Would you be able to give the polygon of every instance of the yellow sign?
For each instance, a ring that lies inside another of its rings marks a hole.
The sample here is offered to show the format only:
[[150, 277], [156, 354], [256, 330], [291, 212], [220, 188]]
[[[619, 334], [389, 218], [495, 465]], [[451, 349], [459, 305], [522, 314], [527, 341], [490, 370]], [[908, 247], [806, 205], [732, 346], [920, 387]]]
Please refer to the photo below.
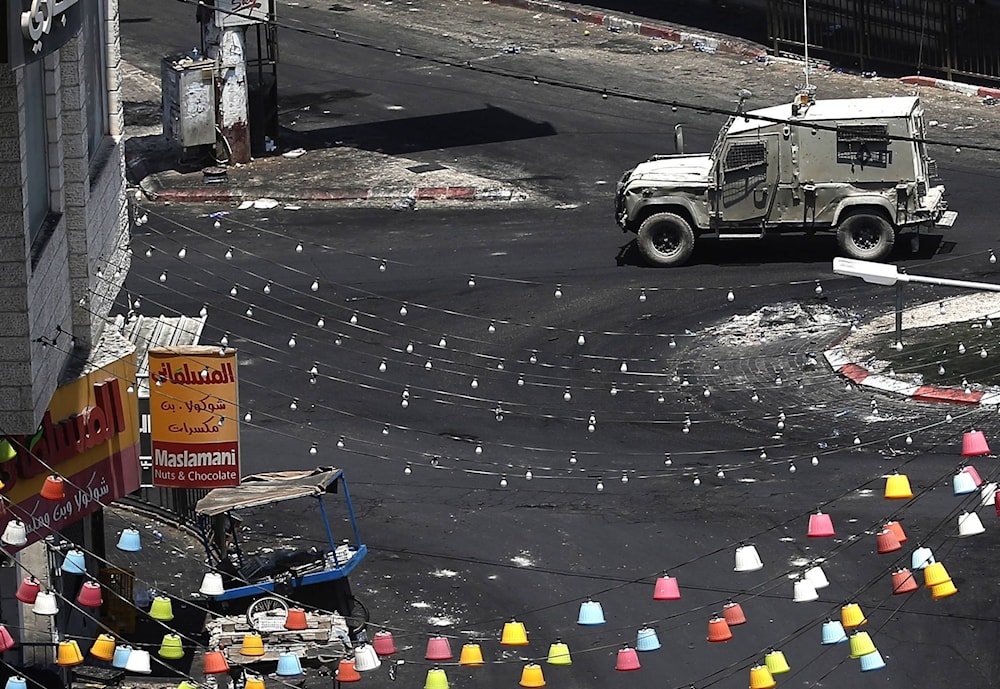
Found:
[[[136, 366], [133, 352], [56, 390], [36, 433], [2, 437], [5, 446], [14, 451], [2, 453], [6, 461], [0, 462], [0, 478], [3, 482], [3, 493], [16, 507], [7, 516], [21, 518], [29, 529], [29, 542], [56, 532], [100, 507], [139, 488], [139, 434], [138, 407], [135, 393], [127, 391], [135, 377]], [[38, 494], [46, 478], [55, 472], [65, 479], [66, 497], [55, 501], [41, 499]]]
[[153, 485], [160, 487], [209, 488], [240, 485], [237, 363], [235, 350], [204, 346], [153, 347], [149, 350], [151, 439], [153, 460]]

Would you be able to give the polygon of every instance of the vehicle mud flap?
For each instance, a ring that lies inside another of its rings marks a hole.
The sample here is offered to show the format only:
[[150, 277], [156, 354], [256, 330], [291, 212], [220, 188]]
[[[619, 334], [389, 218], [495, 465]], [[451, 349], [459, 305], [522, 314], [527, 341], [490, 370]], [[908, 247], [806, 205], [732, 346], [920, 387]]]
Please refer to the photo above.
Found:
[[912, 253], [918, 253], [920, 249], [920, 237], [919, 232], [915, 232], [911, 235], [910, 244], [910, 249]]

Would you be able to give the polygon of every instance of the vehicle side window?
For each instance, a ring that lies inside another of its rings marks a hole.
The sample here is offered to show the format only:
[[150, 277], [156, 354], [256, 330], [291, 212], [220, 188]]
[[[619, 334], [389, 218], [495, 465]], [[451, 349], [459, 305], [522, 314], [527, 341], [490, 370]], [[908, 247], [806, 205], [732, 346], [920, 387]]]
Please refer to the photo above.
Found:
[[727, 151], [724, 163], [724, 172], [749, 169], [766, 164], [767, 158], [766, 145], [765, 141], [734, 142]]
[[888, 147], [889, 142], [888, 127], [884, 124], [869, 124], [865, 125], [838, 125], [837, 130], [837, 162], [842, 163], [857, 164], [863, 166], [887, 167], [892, 161], [892, 155]]

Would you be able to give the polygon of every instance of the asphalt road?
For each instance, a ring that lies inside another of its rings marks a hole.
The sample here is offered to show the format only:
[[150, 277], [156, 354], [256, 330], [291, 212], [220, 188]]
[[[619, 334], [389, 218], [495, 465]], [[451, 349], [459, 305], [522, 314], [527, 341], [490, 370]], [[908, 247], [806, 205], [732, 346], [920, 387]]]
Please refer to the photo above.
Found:
[[[447, 146], [448, 127], [420, 145], [404, 133], [385, 138], [409, 157], [432, 161], [443, 155], [537, 187], [561, 202], [545, 209], [233, 211], [214, 229], [209, 207], [149, 206], [149, 223], [136, 229], [129, 295], [146, 314], [210, 312], [205, 343], [227, 339], [240, 350], [241, 406], [252, 415], [241, 427], [246, 472], [329, 464], [345, 468], [370, 556], [352, 580], [372, 610], [374, 626], [391, 628], [401, 649], [400, 680], [422, 682], [426, 639], [435, 634], [481, 641], [489, 663], [485, 668], [446, 668], [457, 686], [500, 687], [517, 683], [524, 662], [542, 659], [557, 638], [571, 646], [572, 667], [542, 666], [552, 686], [746, 687], [748, 669], [771, 648], [783, 649], [793, 669], [779, 684], [898, 687], [995, 684], [997, 617], [990, 551], [994, 533], [962, 541], [954, 537], [957, 514], [978, 504], [950, 493], [963, 431], [977, 426], [996, 439], [996, 412], [923, 406], [881, 399], [845, 386], [809, 358], [845, 332], [850, 317], [888, 310], [893, 295], [831, 274], [832, 241], [803, 240], [700, 247], [692, 265], [669, 271], [645, 269], [610, 218], [610, 186], [619, 171], [650, 153], [650, 138], [634, 136], [637, 122], [648, 132], [673, 128], [659, 107], [631, 101], [597, 108], [591, 96], [538, 90], [528, 83], [429, 67], [402, 70], [395, 55], [356, 48], [325, 53], [321, 40], [304, 37], [283, 45], [282, 100], [297, 123], [320, 115], [300, 104], [340, 101], [331, 129], [352, 125], [362, 147], [385, 131], [387, 106], [402, 106], [409, 117], [475, 112], [491, 106], [532, 136], [468, 140], [468, 128], [449, 121], [459, 145]], [[992, 177], [977, 154], [952, 153], [940, 158], [964, 222], [953, 238], [898, 257], [905, 266], [988, 280]], [[152, 64], [194, 26], [187, 7], [122, 1], [126, 55]], [[820, 646], [820, 624], [852, 600], [861, 603], [887, 669], [863, 675], [845, 645]], [[959, 588], [959, 595], [933, 602], [926, 591], [893, 597], [888, 577], [917, 541], [934, 549]], [[247, 522], [275, 547], [321, 539], [314, 515], [284, 512]], [[641, 654], [642, 670], [623, 676], [614, 671], [616, 654], [646, 624], [656, 627], [663, 649]], [[707, 622], [729, 599], [740, 602], [749, 621], [724, 645], [706, 642]], [[831, 582], [817, 602], [792, 602], [792, 577], [819, 560]], [[780, 304], [777, 320], [731, 339], [710, 326]], [[912, 540], [898, 554], [876, 555], [874, 532], [889, 518], [900, 518]], [[919, 497], [901, 504], [882, 499], [885, 472], [905, 471]], [[733, 572], [735, 546], [754, 542], [766, 565], [758, 572]], [[500, 629], [512, 616], [528, 625], [530, 647], [499, 647]], [[681, 601], [652, 601], [653, 581], [665, 571], [679, 578]], [[819, 509], [833, 516], [836, 538], [806, 538], [809, 515]], [[576, 625], [579, 605], [589, 598], [601, 602], [609, 622], [593, 627]], [[793, 306], [839, 317], [814, 328], [782, 321]], [[706, 146], [717, 121], [692, 122], [690, 145]], [[729, 102], [732, 90], [695, 91], [688, 95], [712, 104]], [[289, 19], [306, 22], [314, 10], [289, 7]], [[997, 474], [988, 457], [975, 462], [983, 477]], [[651, 75], [627, 74], [630, 88], [649, 82]], [[372, 36], [360, 12], [351, 27]], [[387, 43], [406, 31], [381, 26]], [[573, 64], [559, 63], [562, 74], [581, 77]], [[669, 89], [670, 73], [654, 75]]]

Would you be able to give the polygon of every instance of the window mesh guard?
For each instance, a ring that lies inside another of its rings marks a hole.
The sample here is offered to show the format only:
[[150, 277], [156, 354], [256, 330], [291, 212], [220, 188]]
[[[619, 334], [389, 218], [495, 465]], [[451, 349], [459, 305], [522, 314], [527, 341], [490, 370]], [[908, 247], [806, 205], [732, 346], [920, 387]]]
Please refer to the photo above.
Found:
[[743, 143], [733, 145], [727, 152], [725, 162], [725, 172], [746, 169], [765, 164], [766, 160], [766, 144], [762, 141]]
[[837, 128], [837, 137], [838, 143], [873, 143], [888, 144], [889, 140], [887, 126], [883, 124], [875, 124], [871, 125], [845, 125]]

